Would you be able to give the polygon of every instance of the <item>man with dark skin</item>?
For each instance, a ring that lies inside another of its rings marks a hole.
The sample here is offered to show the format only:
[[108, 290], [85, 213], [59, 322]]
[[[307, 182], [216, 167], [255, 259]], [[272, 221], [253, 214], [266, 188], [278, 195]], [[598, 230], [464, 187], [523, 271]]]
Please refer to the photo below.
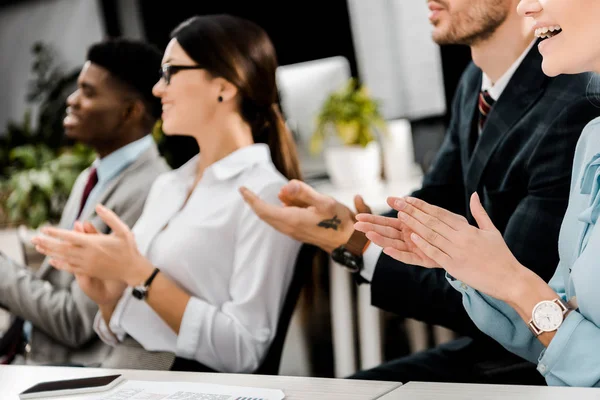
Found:
[[[95, 205], [101, 203], [113, 210], [131, 227], [140, 215], [151, 184], [158, 175], [170, 169], [161, 156], [150, 133], [161, 112], [161, 102], [152, 95], [152, 86], [157, 82], [162, 55], [156, 48], [142, 42], [115, 39], [94, 44], [88, 51], [87, 59], [78, 77], [77, 88], [68, 98], [64, 128], [67, 136], [94, 149], [98, 155], [92, 166], [81, 173], [74, 185], [61, 217], [60, 228], [73, 229], [77, 221], [90, 222], [98, 232], [109, 232], [108, 228], [95, 213]], [[81, 289], [73, 275], [53, 268], [46, 258], [37, 272], [22, 266], [0, 253], [0, 306], [12, 313], [13, 321], [9, 329], [0, 340], [0, 363], [59, 364], [99, 366], [113, 350], [96, 336], [93, 327], [97, 306]]]

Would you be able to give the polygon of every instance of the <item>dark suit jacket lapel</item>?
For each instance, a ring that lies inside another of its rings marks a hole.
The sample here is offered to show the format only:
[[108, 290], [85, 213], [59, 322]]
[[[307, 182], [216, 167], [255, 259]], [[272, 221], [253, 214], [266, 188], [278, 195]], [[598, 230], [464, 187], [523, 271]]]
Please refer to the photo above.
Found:
[[461, 144], [461, 158], [463, 171], [467, 171], [469, 166], [472, 155], [473, 147], [471, 143], [474, 139], [472, 136], [474, 135], [473, 128], [474, 121], [478, 116], [478, 100], [482, 82], [482, 76], [479, 72], [477, 79], [472, 79], [465, 88], [464, 97], [462, 101], [461, 118], [459, 125], [459, 136]]
[[[500, 97], [496, 102], [487, 118], [485, 126], [470, 158], [466, 172], [466, 187], [468, 196], [478, 189], [480, 180], [489, 161], [499, 143], [503, 140], [513, 127], [535, 103], [537, 99], [541, 96], [549, 78], [543, 73], [541, 68], [542, 58], [536, 46], [534, 46], [519, 67]], [[471, 131], [472, 118], [467, 126], [461, 128], [469, 129], [462, 134], [468, 135]]]

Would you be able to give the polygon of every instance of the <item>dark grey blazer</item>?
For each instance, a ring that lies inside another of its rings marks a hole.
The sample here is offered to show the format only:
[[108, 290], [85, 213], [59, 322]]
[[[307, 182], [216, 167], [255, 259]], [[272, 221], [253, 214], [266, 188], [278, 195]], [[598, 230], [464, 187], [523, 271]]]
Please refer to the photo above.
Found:
[[[95, 303], [82, 292], [72, 274], [54, 269], [45, 261], [36, 273], [32, 273], [27, 269], [4, 257], [0, 257], [0, 305], [15, 315], [32, 322], [31, 350], [26, 361], [30, 363], [74, 363], [98, 367], [109, 355], [113, 349], [100, 341], [93, 329], [93, 320], [98, 309]], [[154, 145], [111, 182], [101, 195], [98, 201], [116, 213], [130, 227], [135, 223], [141, 214], [146, 197], [152, 183], [158, 175], [170, 169]], [[75, 183], [62, 215], [60, 227], [69, 228], [77, 213], [89, 171], [85, 170], [80, 175]], [[108, 228], [92, 209], [80, 219], [89, 220], [102, 232], [109, 232]]]
[[[591, 78], [591, 74], [567, 75], [549, 78], [541, 70], [542, 57], [535, 45], [522, 63], [490, 113], [483, 131], [478, 140], [476, 127], [478, 95], [481, 89], [482, 71], [472, 64], [464, 72], [453, 103], [452, 119], [443, 144], [429, 172], [425, 175], [423, 187], [412, 195], [465, 216], [474, 224], [468, 205], [471, 194], [477, 191], [487, 211], [511, 250], [520, 262], [548, 281], [558, 265], [558, 236], [561, 223], [567, 207], [575, 146], [585, 125], [600, 114], [600, 110], [590, 102], [588, 88]], [[405, 317], [416, 318], [432, 324], [439, 324], [466, 335], [481, 335], [464, 310], [461, 295], [449, 285], [442, 270], [409, 266], [382, 255], [377, 264], [371, 286], [372, 304]]]

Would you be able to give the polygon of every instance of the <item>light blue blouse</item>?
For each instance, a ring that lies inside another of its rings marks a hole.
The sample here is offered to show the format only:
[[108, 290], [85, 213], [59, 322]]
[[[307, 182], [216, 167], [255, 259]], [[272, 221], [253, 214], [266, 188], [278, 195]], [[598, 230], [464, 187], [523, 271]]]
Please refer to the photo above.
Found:
[[462, 293], [464, 306], [476, 325], [510, 351], [534, 363], [549, 385], [590, 387], [600, 385], [600, 230], [595, 227], [600, 211], [600, 117], [586, 125], [577, 146], [574, 161], [569, 205], [562, 224], [558, 243], [560, 262], [554, 275], [549, 284], [566, 302], [575, 297], [579, 308], [568, 315], [548, 347], [544, 347], [533, 335], [514, 309], [505, 303], [481, 293], [448, 275], [448, 280], [454, 288]]

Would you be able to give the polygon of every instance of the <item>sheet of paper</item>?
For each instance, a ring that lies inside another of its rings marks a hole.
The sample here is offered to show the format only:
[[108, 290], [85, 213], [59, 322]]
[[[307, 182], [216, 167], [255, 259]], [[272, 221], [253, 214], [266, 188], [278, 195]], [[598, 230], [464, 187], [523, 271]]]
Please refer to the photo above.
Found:
[[164, 382], [142, 381], [126, 381], [110, 391], [93, 398], [97, 400], [281, 400], [285, 398], [284, 394], [281, 390], [210, 384], [195, 382]]

